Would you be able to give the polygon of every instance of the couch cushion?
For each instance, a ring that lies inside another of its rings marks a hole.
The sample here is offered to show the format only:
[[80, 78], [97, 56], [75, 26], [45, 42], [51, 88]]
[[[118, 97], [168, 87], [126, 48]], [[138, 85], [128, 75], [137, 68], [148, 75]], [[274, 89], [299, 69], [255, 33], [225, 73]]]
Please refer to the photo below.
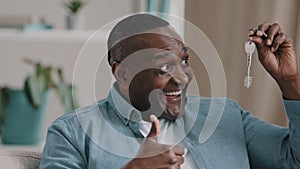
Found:
[[41, 152], [37, 152], [21, 151], [14, 151], [0, 150], [0, 169], [38, 169], [39, 167], [40, 162], [41, 158]]

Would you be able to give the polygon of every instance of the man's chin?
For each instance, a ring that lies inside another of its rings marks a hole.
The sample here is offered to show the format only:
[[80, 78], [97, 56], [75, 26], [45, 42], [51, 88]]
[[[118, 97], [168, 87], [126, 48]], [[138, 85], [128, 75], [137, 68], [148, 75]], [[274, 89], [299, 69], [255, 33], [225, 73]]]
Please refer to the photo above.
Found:
[[169, 109], [171, 108], [166, 107], [166, 109], [162, 114], [160, 117], [161, 118], [172, 120], [175, 120], [183, 116], [184, 112], [182, 108], [175, 108]]
[[171, 120], [175, 120], [183, 116], [184, 112], [185, 102], [185, 98], [184, 96], [186, 95], [182, 95], [180, 99], [175, 102], [169, 102], [168, 100], [166, 106], [165, 104], [165, 109], [161, 116], [159, 117]]

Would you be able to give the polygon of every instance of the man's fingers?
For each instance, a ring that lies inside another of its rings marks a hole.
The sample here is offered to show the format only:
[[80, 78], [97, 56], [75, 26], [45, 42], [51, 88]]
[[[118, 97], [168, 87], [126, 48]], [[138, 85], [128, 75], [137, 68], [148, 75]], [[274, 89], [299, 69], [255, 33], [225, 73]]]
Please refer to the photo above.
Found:
[[185, 151], [185, 149], [183, 147], [179, 146], [175, 146], [174, 145], [173, 150], [175, 154], [176, 155], [180, 155], [180, 156], [184, 155]]
[[150, 115], [150, 119], [152, 123], [152, 126], [150, 131], [147, 137], [148, 138], [155, 139], [153, 140], [158, 141], [158, 137], [160, 133], [160, 125], [159, 121], [155, 115]]
[[271, 23], [267, 22], [264, 22], [264, 23], [258, 26], [258, 31], [257, 29], [256, 35], [262, 37], [267, 30], [271, 27]]
[[267, 45], [270, 46], [272, 45], [273, 41], [276, 37], [281, 31], [279, 24], [275, 23], [274, 24], [273, 23], [269, 29], [268, 31], [267, 29], [267, 37], [268, 37], [267, 41]]
[[263, 50], [261, 51], [265, 53], [269, 50], [271, 50], [271, 52], [275, 52], [279, 47], [281, 44], [285, 42], [285, 35], [283, 34], [279, 24], [278, 23], [274, 23], [264, 22], [263, 24], [259, 25], [257, 30], [255, 29], [250, 29], [248, 33], [248, 35], [256, 44], [259, 50]]
[[177, 164], [182, 165], [184, 162], [184, 157], [180, 156], [176, 156], [177, 162]]
[[249, 28], [248, 35], [249, 36], [254, 36], [256, 33], [256, 29], [251, 28], [250, 30]]
[[275, 38], [272, 46], [271, 49], [272, 52], [275, 52], [281, 44], [285, 42], [286, 37], [285, 37], [284, 33], [279, 33], [281, 34], [278, 34], [276, 38]]
[[[252, 37], [256, 36], [265, 39], [263, 38], [267, 38], [267, 39], [262, 41], [263, 43], [267, 45], [265, 46], [269, 46], [275, 48], [277, 47], [274, 44], [275, 39], [282, 33], [282, 31], [278, 23], [273, 23], [273, 24], [268, 22], [264, 22], [264, 23], [258, 26], [258, 29], [250, 29], [248, 33], [248, 36]], [[264, 45], [261, 43], [260, 43], [260, 44]]]
[[176, 156], [171, 158], [170, 159], [168, 164], [166, 164], [167, 166], [170, 165], [178, 167], [179, 166], [183, 164], [184, 162], [184, 157], [180, 156]]

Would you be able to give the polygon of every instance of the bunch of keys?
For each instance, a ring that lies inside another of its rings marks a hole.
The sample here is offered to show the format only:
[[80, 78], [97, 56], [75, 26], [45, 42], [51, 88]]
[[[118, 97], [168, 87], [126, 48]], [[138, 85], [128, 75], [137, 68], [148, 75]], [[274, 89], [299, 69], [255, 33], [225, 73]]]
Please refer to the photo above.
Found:
[[245, 77], [244, 82], [244, 86], [248, 88], [251, 86], [253, 78], [252, 77], [251, 75], [250, 77], [250, 71], [252, 59], [252, 55], [255, 51], [255, 49], [256, 47], [254, 42], [250, 39], [249, 41], [245, 42], [245, 51], [247, 55], [247, 75]]

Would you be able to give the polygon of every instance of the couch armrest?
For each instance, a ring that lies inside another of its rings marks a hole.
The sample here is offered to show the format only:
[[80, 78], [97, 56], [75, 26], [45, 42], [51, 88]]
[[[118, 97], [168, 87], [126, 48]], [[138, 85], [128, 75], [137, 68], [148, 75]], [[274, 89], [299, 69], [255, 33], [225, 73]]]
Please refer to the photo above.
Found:
[[41, 152], [20, 151], [2, 150], [0, 150], [0, 169], [38, 169], [40, 164], [41, 156]]

